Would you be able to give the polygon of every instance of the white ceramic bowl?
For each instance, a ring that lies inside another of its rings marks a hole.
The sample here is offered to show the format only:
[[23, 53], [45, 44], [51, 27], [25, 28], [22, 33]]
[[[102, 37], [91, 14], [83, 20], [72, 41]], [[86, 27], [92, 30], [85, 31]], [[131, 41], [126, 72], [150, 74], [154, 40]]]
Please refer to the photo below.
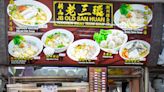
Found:
[[52, 69], [48, 69], [48, 76], [56, 76], [57, 74], [56, 70]]
[[72, 54], [74, 47], [80, 44], [84, 44], [85, 42], [86, 45], [90, 45], [95, 46], [96, 50], [94, 54], [93, 53], [92, 57], [89, 58], [92, 59], [96, 58], [96, 57], [100, 52], [100, 48], [98, 44], [94, 41], [89, 39], [80, 39], [82, 40], [78, 40], [74, 42], [68, 47], [67, 52], [68, 57], [75, 61], [80, 61], [78, 59], [73, 56], [72, 55]]
[[58, 32], [66, 34], [70, 39], [70, 44], [68, 46], [61, 48], [54, 48], [56, 54], [57, 53], [64, 52], [68, 47], [74, 40], [74, 35], [69, 31], [65, 29], [55, 29], [51, 30], [47, 32], [43, 35], [41, 39], [44, 44], [45, 47], [50, 47], [46, 45], [45, 42], [45, 41], [48, 35], [49, 36], [50, 35]]
[[77, 74], [77, 76], [87, 77], [87, 72], [88, 74], [87, 69], [78, 69]]
[[[145, 12], [146, 11], [150, 11], [152, 13], [148, 15], [147, 16], [148, 20], [148, 24], [149, 24], [153, 17], [153, 14], [151, 9], [149, 8], [146, 10], [145, 7], [147, 6], [140, 4], [130, 4], [134, 10], [139, 10]], [[122, 29], [125, 30], [129, 29], [130, 28], [126, 28], [124, 25], [120, 25], [119, 21], [121, 14], [119, 9], [115, 12], [114, 17], [114, 22], [116, 25], [117, 26]], [[139, 27], [135, 29], [142, 28], [147, 25], [141, 25], [143, 26], [139, 26]], [[132, 30], [134, 30], [133, 28]]]
[[141, 40], [132, 40], [128, 42], [121, 47], [119, 51], [119, 55], [125, 60], [128, 60], [130, 58], [127, 58], [123, 56], [122, 57], [122, 52], [125, 47], [129, 44], [133, 43], [137, 41], [142, 43], [148, 48], [148, 52], [142, 57], [139, 58], [139, 61], [141, 58], [141, 60], [147, 56], [149, 54], [150, 50], [150, 44], [148, 42]]
[[60, 76], [66, 76], [67, 75], [65, 70], [63, 69], [58, 69], [57, 75]]
[[[43, 44], [39, 38], [33, 36], [29, 36], [25, 35], [23, 36], [25, 40], [29, 42], [33, 42], [38, 49], [39, 49], [37, 53], [34, 55], [30, 57], [35, 57], [39, 55], [42, 51], [43, 47]], [[13, 56], [13, 57], [17, 57], [18, 56], [14, 56], [12, 50], [14, 46], [14, 42], [12, 39], [8, 45], [8, 50], [9, 54]]]
[[41, 69], [40, 72], [41, 70], [41, 75], [44, 76], [48, 76], [49, 72], [48, 74], [48, 69]]
[[20, 27], [35, 27], [42, 26], [46, 24], [51, 20], [52, 16], [52, 14], [50, 10], [47, 6], [40, 2], [33, 0], [17, 0], [13, 2], [18, 6], [23, 5], [31, 5], [36, 6], [36, 7], [41, 9], [46, 13], [47, 17], [47, 19], [43, 24], [33, 25], [26, 24], [19, 20], [14, 18], [11, 16], [9, 12], [10, 12], [9, 7], [13, 5], [9, 4], [7, 7], [7, 12], [10, 17], [12, 17], [12, 18], [15, 24]]
[[38, 69], [33, 72], [34, 76], [41, 76], [41, 69]]
[[65, 69], [66, 71], [67, 76], [73, 76], [71, 77], [76, 76], [76, 72], [77, 68], [71, 67], [69, 67]]
[[76, 75], [76, 72], [73, 70], [68, 70], [67, 72], [67, 76], [72, 76], [72, 77]]
[[118, 32], [124, 36], [125, 38], [122, 44], [119, 46], [112, 49], [106, 48], [104, 48], [100, 46], [101, 50], [105, 51], [106, 52], [112, 53], [113, 54], [117, 54], [119, 49], [120, 49], [120, 47], [124, 45], [128, 40], [128, 38], [127, 34], [126, 34], [120, 30], [115, 29], [111, 29], [112, 33], [114, 32]]

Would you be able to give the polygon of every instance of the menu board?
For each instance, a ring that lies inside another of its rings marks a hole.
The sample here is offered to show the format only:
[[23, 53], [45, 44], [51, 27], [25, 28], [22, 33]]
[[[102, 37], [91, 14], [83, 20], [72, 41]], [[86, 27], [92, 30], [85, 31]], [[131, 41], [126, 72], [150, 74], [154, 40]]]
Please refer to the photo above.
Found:
[[10, 0], [6, 0], [6, 5], [8, 20], [8, 46], [9, 58], [10, 64], [21, 64], [44, 65], [59, 65], [63, 66], [68, 65], [72, 66], [77, 65], [83, 66], [90, 65], [94, 65], [98, 66], [101, 65], [105, 66], [112, 65], [123, 65], [127, 64], [134, 65], [142, 65], [146, 64], [147, 60], [150, 50], [151, 33], [153, 13], [152, 9], [154, 4], [139, 3], [111, 2], [106, 3], [94, 2], [83, 2], [65, 1], [47, 0], [49, 1], [41, 0], [34, 1], [28, 0], [16, 0], [18, 1]]
[[89, 87], [90, 85], [89, 90], [90, 88], [89, 92], [105, 92], [107, 91], [106, 87], [107, 88], [106, 86], [107, 80], [107, 74], [106, 76], [107, 72], [107, 68], [105, 67], [90, 67], [89, 70]]

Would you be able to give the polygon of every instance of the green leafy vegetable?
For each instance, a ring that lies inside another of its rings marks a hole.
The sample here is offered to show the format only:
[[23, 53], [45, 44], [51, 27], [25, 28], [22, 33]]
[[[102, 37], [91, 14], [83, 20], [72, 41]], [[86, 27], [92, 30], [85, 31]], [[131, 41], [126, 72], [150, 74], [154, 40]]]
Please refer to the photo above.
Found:
[[130, 11], [132, 11], [133, 10], [130, 4], [122, 4], [120, 7], [120, 12], [121, 14], [126, 16], [129, 12]]
[[99, 33], [94, 33], [93, 39], [98, 43], [100, 43], [102, 41], [107, 39], [108, 34], [111, 34], [113, 32], [110, 30], [105, 30], [101, 29]]
[[11, 6], [9, 6], [9, 10], [13, 11], [17, 10], [17, 6], [14, 4]]
[[54, 34], [59, 35], [61, 34], [61, 32], [57, 32]]
[[52, 35], [47, 36], [47, 38], [52, 39], [54, 35], [55, 34], [50, 34]]
[[47, 37], [47, 38], [52, 39], [53, 39], [53, 36], [56, 35], [60, 35], [62, 33], [59, 32], [57, 32], [48, 36]]
[[16, 35], [13, 39], [15, 45], [20, 45], [21, 42], [24, 41], [24, 37], [20, 35]]
[[10, 12], [8, 12], [12, 15], [16, 14], [14, 13], [17, 9], [17, 7], [14, 3], [11, 7], [10, 5], [9, 8]]
[[40, 8], [38, 8], [38, 11], [41, 12], [43, 10]]
[[66, 47], [62, 44], [61, 44], [57, 46], [59, 48]]
[[38, 25], [40, 23], [36, 22], [35, 21], [35, 25]]

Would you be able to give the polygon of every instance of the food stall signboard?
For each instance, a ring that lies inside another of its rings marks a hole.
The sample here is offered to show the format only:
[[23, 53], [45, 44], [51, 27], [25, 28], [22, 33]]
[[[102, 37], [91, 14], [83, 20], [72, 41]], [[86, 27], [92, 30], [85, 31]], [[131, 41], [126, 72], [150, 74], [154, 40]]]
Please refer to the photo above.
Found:
[[75, 65], [79, 66], [93, 65], [97, 66], [122, 65], [128, 64], [129, 65], [144, 65], [148, 61], [147, 58], [150, 52], [150, 48], [152, 24], [153, 11], [153, 4], [142, 3], [136, 4], [137, 3], [114, 2], [103, 3], [91, 2], [82, 2], [60, 1], [48, 0], [50, 1], [40, 0], [23, 0], [25, 1], [17, 0], [6, 0], [5, 2], [7, 11], [8, 35], [8, 47], [9, 59], [10, 63], [15, 65], [20, 64], [47, 65], [75, 66]]
[[54, 25], [57, 26], [65, 26], [70, 27], [68, 26], [77, 27], [89, 27], [106, 28], [112, 28], [113, 26], [113, 4], [111, 3], [100, 3], [82, 2], [68, 2], [58, 1], [54, 1], [54, 14], [53, 12], [54, 20]]

